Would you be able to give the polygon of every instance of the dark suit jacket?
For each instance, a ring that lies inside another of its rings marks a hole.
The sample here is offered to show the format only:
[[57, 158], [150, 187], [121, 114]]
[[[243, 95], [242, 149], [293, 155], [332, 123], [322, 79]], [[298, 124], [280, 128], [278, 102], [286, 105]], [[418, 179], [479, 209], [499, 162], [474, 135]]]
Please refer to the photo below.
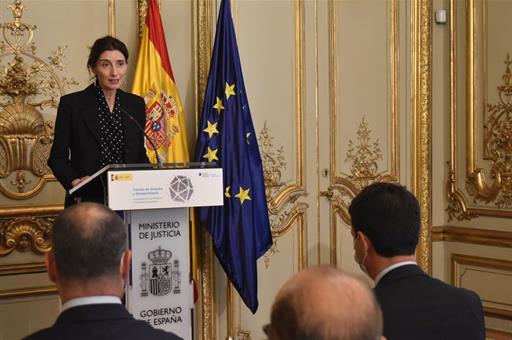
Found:
[[[48, 163], [54, 175], [67, 191], [71, 188], [71, 183], [74, 179], [93, 174], [101, 168], [99, 122], [98, 105], [94, 85], [90, 85], [85, 90], [69, 94], [61, 97], [56, 118], [54, 139]], [[138, 163], [149, 163], [144, 146], [144, 135], [136, 125], [127, 115], [122, 114], [122, 120], [125, 148], [124, 153], [125, 163], [129, 164]], [[121, 107], [135, 118], [141, 126], [145, 127], [145, 103], [141, 97], [118, 90]], [[81, 197], [83, 201], [94, 201], [103, 202], [104, 193], [102, 184], [100, 180], [94, 180], [76, 192], [76, 195]], [[72, 204], [72, 197], [66, 197], [66, 206]]]
[[162, 339], [171, 340], [176, 340], [181, 338], [172, 333], [166, 332], [152, 327], [144, 321], [136, 320], [128, 312], [122, 304], [94, 304], [75, 307], [69, 309], [61, 313], [52, 327], [41, 330], [30, 335], [23, 339], [30, 340], [37, 340], [54, 339], [65, 340], [70, 339], [83, 340], [88, 339], [92, 340], [101, 339], [109, 340], [122, 339], [130, 340], [153, 339], [158, 340]]
[[416, 265], [405, 265], [390, 271], [380, 280], [375, 288], [376, 295], [382, 309], [384, 322], [384, 336], [389, 340], [412, 339], [416, 340], [427, 339], [462, 339], [466, 340], [479, 339], [485, 339], [485, 327], [481, 302], [477, 294], [468, 290], [451, 286], [431, 277], [426, 274]]

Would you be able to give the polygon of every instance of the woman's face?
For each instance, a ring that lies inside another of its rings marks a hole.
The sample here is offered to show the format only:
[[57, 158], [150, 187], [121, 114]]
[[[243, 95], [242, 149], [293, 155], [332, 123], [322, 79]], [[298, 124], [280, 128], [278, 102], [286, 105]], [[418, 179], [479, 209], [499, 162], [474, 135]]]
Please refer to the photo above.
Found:
[[127, 69], [127, 62], [123, 54], [118, 50], [106, 50], [100, 54], [100, 57], [92, 69], [92, 71], [97, 77], [100, 87], [105, 91], [114, 91], [121, 87], [124, 81]]

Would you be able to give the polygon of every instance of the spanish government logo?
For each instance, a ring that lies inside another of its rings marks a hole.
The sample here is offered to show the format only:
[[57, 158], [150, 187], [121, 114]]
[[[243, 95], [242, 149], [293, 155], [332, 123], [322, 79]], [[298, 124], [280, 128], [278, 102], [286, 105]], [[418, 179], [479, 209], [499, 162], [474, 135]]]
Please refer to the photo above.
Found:
[[189, 200], [193, 193], [193, 186], [191, 180], [186, 176], [181, 175], [177, 175], [172, 178], [169, 186], [170, 196], [173, 201], [184, 202]]
[[175, 259], [171, 262], [172, 255], [171, 251], [163, 249], [159, 246], [156, 250], [149, 252], [147, 256], [151, 263], [148, 265], [145, 261], [141, 265], [141, 289], [141, 296], [143, 297], [148, 296], [149, 293], [156, 296], [163, 296], [170, 293], [177, 294], [181, 292], [180, 286], [181, 282], [181, 274], [179, 266], [179, 260]]

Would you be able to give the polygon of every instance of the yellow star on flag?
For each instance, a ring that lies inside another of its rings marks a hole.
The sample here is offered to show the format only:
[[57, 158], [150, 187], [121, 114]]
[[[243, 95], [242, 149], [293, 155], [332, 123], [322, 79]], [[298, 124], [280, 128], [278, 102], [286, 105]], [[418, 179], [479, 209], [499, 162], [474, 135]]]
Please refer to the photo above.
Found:
[[203, 131], [208, 133], [209, 135], [210, 140], [214, 134], [217, 133], [218, 135], [219, 131], [217, 129], [217, 122], [216, 122], [212, 124], [209, 120], [207, 122], [208, 126]]
[[227, 186], [225, 189], [225, 194], [224, 192], [225, 197], [230, 198], [231, 198], [230, 191], [229, 193], [230, 189], [230, 186]]
[[247, 132], [246, 135], [246, 140], [247, 144], [250, 144], [250, 142], [249, 138], [251, 134], [251, 132]]
[[214, 160], [218, 160], [217, 153], [218, 149], [216, 149], [212, 150], [209, 146], [208, 148], [208, 152], [204, 155], [201, 157], [209, 159], [208, 160], [208, 162], [212, 162]]
[[239, 193], [234, 196], [238, 198], [239, 198], [241, 203], [242, 204], [243, 204], [245, 200], [251, 200], [251, 198], [249, 195], [249, 188], [245, 190], [241, 187]]
[[228, 101], [230, 97], [230, 96], [235, 94], [234, 87], [235, 89], [235, 84], [231, 85], [230, 85], [226, 82], [225, 92], [226, 98]]
[[224, 108], [223, 103], [222, 105], [222, 100], [218, 97], [216, 97], [216, 104], [212, 107], [215, 109], [216, 109], [218, 114], [220, 114], [221, 110], [225, 109]]

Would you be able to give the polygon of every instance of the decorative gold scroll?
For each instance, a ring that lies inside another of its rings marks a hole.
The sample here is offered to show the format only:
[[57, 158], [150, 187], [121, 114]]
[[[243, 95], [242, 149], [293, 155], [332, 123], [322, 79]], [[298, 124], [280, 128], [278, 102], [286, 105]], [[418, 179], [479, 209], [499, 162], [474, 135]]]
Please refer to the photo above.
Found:
[[51, 243], [50, 239], [52, 226], [57, 214], [62, 210], [62, 206], [45, 206], [47, 207], [29, 208], [18, 208], [2, 209], [0, 212], [0, 257], [5, 256], [16, 250], [20, 252], [26, 252], [30, 251], [39, 254], [47, 252], [51, 249]]
[[471, 174], [469, 177], [468, 186], [468, 190], [475, 199], [487, 202], [493, 201], [499, 207], [512, 208], [512, 202], [512, 102], [512, 76], [510, 68], [511, 61], [508, 53], [505, 62], [506, 67], [505, 72], [502, 77], [503, 81], [503, 85], [497, 86], [499, 101], [497, 104], [487, 104], [487, 109], [488, 115], [484, 127], [484, 151], [488, 154], [492, 164], [490, 171], [490, 177], [495, 181], [489, 186], [486, 181], [481, 168], [476, 176], [482, 176], [482, 180], [475, 180]]
[[36, 26], [22, 22], [22, 15], [25, 8], [20, 0], [15, 0], [12, 5], [8, 6], [13, 16], [13, 21], [0, 24], [3, 35], [3, 39], [0, 43], [0, 193], [12, 199], [27, 199], [37, 194], [47, 181], [55, 180], [46, 164], [53, 137], [53, 122], [44, 121], [42, 112], [49, 108], [56, 108], [60, 96], [64, 93], [64, 89], [78, 83], [73, 79], [59, 78], [56, 73], [63, 70], [65, 66], [63, 62], [65, 47], [59, 47], [49, 58], [49, 62], [45, 62], [34, 53], [36, 48], [33, 38]]
[[[450, 77], [451, 86], [450, 143], [450, 157], [447, 187], [448, 205], [446, 209], [449, 219], [468, 220], [479, 216], [512, 217], [512, 175], [511, 171], [512, 163], [512, 145], [508, 140], [512, 135], [512, 111], [509, 107], [512, 94], [512, 76], [510, 68], [511, 61], [509, 55], [505, 56], [505, 65], [502, 84], [496, 84], [498, 99], [496, 103], [487, 103], [486, 92], [482, 95], [485, 101], [485, 120], [482, 125], [477, 124], [479, 115], [476, 99], [481, 88], [476, 79], [481, 61], [479, 58], [483, 58], [484, 67], [482, 77], [485, 84], [488, 78], [486, 65], [487, 61], [485, 56], [487, 47], [485, 27], [487, 12], [487, 2], [479, 3], [472, 0], [466, 0], [465, 7], [461, 8], [458, 1], [451, 0], [451, 18], [451, 55], [450, 64], [451, 68]], [[458, 184], [460, 174], [457, 158], [460, 136], [457, 124], [463, 114], [465, 118], [466, 139], [464, 144], [466, 154], [464, 184]], [[465, 84], [458, 85], [457, 80], [459, 69], [457, 48], [459, 39], [466, 41], [465, 53], [466, 68], [463, 72], [467, 75]], [[478, 147], [475, 136], [477, 129], [483, 130], [482, 151], [482, 158], [491, 166], [486, 171], [486, 166], [477, 163], [477, 153]], [[457, 106], [457, 86], [465, 86], [466, 91], [465, 96], [466, 110], [462, 113]], [[465, 36], [458, 38], [456, 29], [460, 13], [465, 10], [465, 24], [466, 29]], [[478, 15], [483, 15], [483, 33], [479, 35]], [[483, 39], [482, 46], [483, 51], [477, 50], [479, 46], [477, 39]], [[478, 206], [471, 206], [467, 198], [472, 198], [472, 203], [484, 203]], [[477, 5], [481, 5], [481, 13], [478, 9]], [[482, 87], [487, 90], [487, 83]], [[460, 186], [466, 187], [464, 192]]]

